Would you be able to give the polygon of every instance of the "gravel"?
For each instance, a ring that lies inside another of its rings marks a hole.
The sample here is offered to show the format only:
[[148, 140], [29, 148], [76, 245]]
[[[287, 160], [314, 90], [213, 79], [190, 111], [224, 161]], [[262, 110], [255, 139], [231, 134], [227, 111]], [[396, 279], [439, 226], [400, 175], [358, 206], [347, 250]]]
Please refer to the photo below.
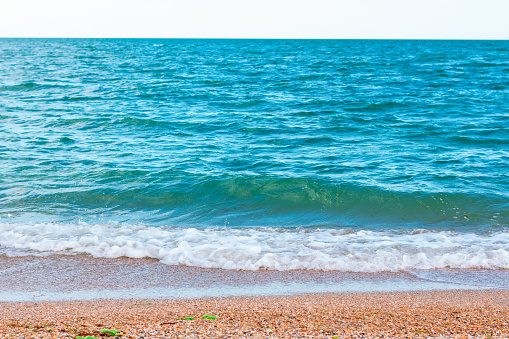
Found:
[[137, 299], [58, 302], [0, 302], [0, 338], [73, 338], [89, 336], [99, 338], [113, 337], [124, 338], [375, 338], [509, 338], [509, 291], [490, 291], [440, 291], [372, 293], [310, 294], [287, 296], [230, 297], [220, 298], [148, 300]]

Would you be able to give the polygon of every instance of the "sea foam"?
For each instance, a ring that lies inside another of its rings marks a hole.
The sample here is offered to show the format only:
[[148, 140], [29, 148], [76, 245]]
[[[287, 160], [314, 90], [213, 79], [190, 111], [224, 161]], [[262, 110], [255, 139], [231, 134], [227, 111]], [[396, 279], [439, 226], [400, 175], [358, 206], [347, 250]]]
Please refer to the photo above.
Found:
[[446, 231], [377, 231], [342, 229], [311, 229], [237, 228], [209, 228], [203, 229], [176, 227], [154, 227], [146, 225], [67, 223], [36, 223], [32, 224], [0, 223], [0, 253], [13, 256], [26, 255], [75, 254], [83, 253], [98, 257], [112, 258], [119, 257], [142, 258], [155, 258], [168, 265], [183, 265], [208, 268], [217, 268], [239, 270], [292, 270], [296, 269], [315, 270], [334, 270], [348, 272], [366, 272], [397, 271], [414, 269], [467, 268], [509, 269], [509, 231], [500, 231], [489, 234], [457, 233]]

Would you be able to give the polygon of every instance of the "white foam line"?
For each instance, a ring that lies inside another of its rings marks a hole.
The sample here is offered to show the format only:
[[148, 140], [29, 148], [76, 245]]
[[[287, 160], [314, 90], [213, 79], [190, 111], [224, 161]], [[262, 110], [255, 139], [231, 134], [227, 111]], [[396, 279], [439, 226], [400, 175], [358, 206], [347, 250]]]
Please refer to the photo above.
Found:
[[280, 270], [307, 269], [353, 272], [371, 272], [447, 268], [474, 268], [509, 269], [509, 232], [502, 231], [486, 235], [471, 233], [456, 233], [444, 231], [416, 231], [412, 232], [352, 230], [346, 229], [289, 230], [269, 228], [210, 228], [204, 229], [173, 227], [153, 227], [145, 225], [66, 223], [40, 223], [30, 224], [0, 223], [0, 252], [15, 255], [34, 253], [42, 255], [59, 253], [64, 254], [88, 253], [96, 257], [114, 258], [123, 256], [133, 258], [150, 257], [170, 265], [184, 265], [208, 268], [255, 270], [263, 269]]

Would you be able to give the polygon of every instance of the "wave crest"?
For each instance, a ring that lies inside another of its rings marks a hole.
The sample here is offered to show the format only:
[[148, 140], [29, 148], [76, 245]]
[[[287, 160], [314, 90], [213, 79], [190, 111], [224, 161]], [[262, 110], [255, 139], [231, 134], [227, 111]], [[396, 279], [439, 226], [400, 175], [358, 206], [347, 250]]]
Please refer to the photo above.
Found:
[[238, 270], [293, 270], [297, 269], [312, 270], [334, 270], [346, 272], [367, 272], [398, 271], [416, 269], [461, 268], [509, 269], [509, 231], [500, 231], [489, 234], [457, 233], [442, 231], [420, 232], [416, 230], [404, 232], [394, 230], [379, 232], [363, 230], [354, 231], [350, 229], [316, 229], [312, 230], [296, 229], [252, 228], [209, 228], [203, 229], [176, 227], [153, 227], [145, 225], [125, 225], [116, 223], [100, 224], [79, 223], [75, 224], [53, 223], [26, 224], [0, 223], [0, 253], [11, 255], [89, 254], [95, 257], [106, 257], [155, 258], [168, 265], [183, 265], [207, 268], [216, 268]]

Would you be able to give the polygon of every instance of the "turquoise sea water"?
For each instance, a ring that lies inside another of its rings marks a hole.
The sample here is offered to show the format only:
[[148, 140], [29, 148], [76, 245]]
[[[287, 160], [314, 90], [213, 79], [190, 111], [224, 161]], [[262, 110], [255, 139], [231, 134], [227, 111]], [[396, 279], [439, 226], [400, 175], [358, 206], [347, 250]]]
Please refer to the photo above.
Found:
[[398, 271], [415, 269], [472, 268], [508, 269], [509, 261], [509, 41], [231, 40], [0, 39], [0, 253], [13, 256], [88, 253], [98, 257], [153, 257], [167, 264], [232, 269], [317, 269], [356, 272]]

